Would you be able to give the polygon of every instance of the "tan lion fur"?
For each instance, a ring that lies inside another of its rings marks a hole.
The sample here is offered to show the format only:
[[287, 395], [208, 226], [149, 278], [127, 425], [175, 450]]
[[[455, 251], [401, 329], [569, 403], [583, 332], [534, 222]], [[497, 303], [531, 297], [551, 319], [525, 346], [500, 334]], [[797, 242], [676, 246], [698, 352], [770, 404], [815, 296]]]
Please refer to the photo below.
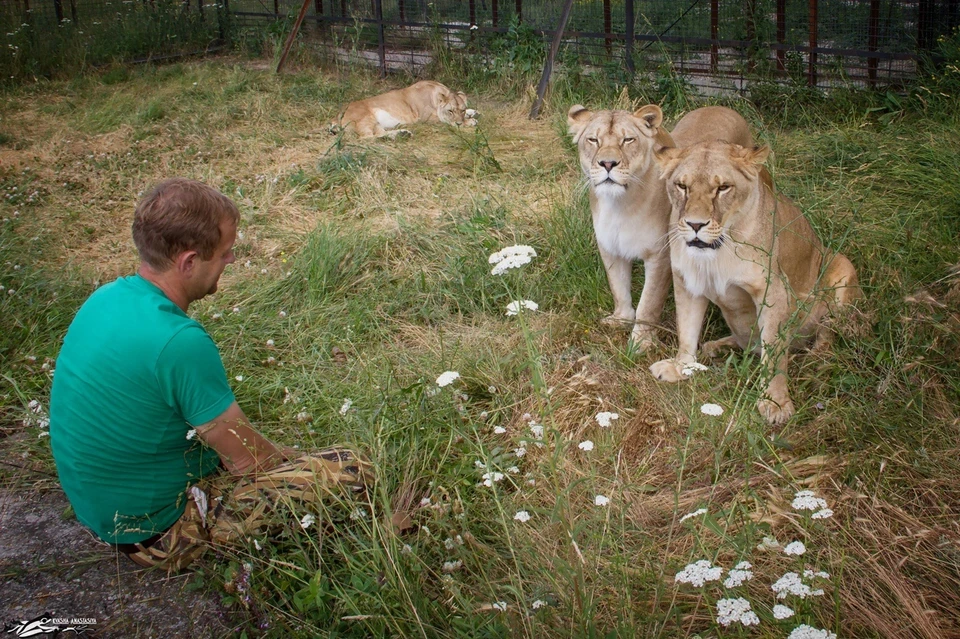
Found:
[[707, 358], [726, 348], [760, 349], [763, 364], [769, 373], [769, 381], [757, 408], [769, 424], [783, 424], [795, 411], [787, 386], [788, 350], [816, 338], [816, 347], [829, 345], [831, 334], [821, 321], [825, 313], [860, 296], [855, 267], [844, 255], [826, 250], [802, 212], [785, 196], [774, 192], [771, 176], [762, 165], [769, 153], [769, 147], [756, 148], [721, 142], [708, 142], [682, 149], [666, 148], [656, 153], [672, 204], [670, 245], [677, 312], [678, 352], [674, 358], [652, 364], [651, 371], [661, 381], [675, 382], [685, 378], [684, 366], [696, 361], [698, 341], [709, 301], [718, 305], [732, 333], [726, 338], [704, 344], [700, 352]]
[[[655, 344], [656, 331], [669, 290], [671, 278], [670, 255], [664, 244], [669, 222], [670, 204], [654, 156], [654, 148], [685, 146], [706, 140], [723, 139], [747, 145], [753, 144], [749, 126], [738, 113], [723, 107], [705, 107], [689, 113], [677, 123], [672, 135], [663, 128], [663, 113], [657, 105], [647, 105], [632, 113], [624, 110], [590, 111], [579, 104], [568, 110], [569, 131], [578, 149], [581, 168], [588, 181], [590, 206], [597, 243], [614, 300], [614, 312], [603, 321], [609, 324], [632, 325], [631, 344], [639, 352], [645, 351]], [[633, 263], [636, 259], [644, 262], [644, 284], [636, 310], [632, 306], [631, 284]]]
[[419, 81], [408, 87], [349, 103], [336, 122], [331, 125], [331, 132], [338, 132], [341, 128], [355, 131], [359, 137], [395, 137], [399, 135], [411, 135], [410, 131], [399, 127], [420, 122], [441, 122], [458, 126], [471, 126], [476, 124], [476, 120], [466, 117], [467, 98], [463, 92], [454, 92], [441, 83], [432, 81]]

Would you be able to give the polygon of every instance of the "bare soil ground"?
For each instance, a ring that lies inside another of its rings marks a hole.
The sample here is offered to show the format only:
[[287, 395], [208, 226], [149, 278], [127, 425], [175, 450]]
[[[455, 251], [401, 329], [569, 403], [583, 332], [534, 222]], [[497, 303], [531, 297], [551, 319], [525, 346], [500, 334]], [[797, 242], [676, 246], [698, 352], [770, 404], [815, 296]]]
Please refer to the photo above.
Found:
[[218, 596], [188, 587], [195, 576], [189, 573], [171, 578], [158, 571], [141, 569], [95, 538], [72, 516], [64, 517], [69, 502], [58, 487], [41, 491], [0, 489], [0, 619], [8, 630], [12, 624], [43, 616], [96, 618], [96, 623], [82, 636], [103, 638], [122, 637], [181, 638], [222, 637], [233, 631], [229, 613], [220, 603]]

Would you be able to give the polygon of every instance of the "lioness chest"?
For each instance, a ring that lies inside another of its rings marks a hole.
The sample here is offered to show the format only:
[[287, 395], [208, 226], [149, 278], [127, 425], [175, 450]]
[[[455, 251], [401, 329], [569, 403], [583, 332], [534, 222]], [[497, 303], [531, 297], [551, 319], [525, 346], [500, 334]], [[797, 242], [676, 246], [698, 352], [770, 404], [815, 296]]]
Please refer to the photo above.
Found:
[[607, 252], [617, 256], [633, 260], [646, 260], [653, 254], [663, 249], [663, 242], [666, 231], [666, 225], [645, 215], [624, 197], [613, 198], [592, 196], [591, 206], [594, 228], [598, 244]]

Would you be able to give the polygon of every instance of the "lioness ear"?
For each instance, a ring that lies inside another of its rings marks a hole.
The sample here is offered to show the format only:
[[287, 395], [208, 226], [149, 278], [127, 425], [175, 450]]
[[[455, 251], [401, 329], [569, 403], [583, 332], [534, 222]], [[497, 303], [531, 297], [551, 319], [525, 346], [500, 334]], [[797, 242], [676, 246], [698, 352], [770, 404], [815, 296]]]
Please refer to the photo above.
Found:
[[467, 101], [467, 97], [465, 93], [461, 91], [462, 92], [457, 92], [457, 94], [458, 100], [462, 101], [462, 105], [466, 107]]
[[593, 113], [581, 105], [578, 104], [571, 107], [568, 112], [568, 124], [569, 132], [572, 137], [574, 143], [577, 144], [586, 125], [592, 117]]
[[674, 147], [660, 147], [654, 150], [655, 159], [660, 168], [660, 179], [666, 179], [672, 173], [679, 163], [682, 155], [682, 150]]
[[743, 157], [746, 162], [759, 165], [764, 163], [768, 157], [771, 151], [770, 146], [764, 145], [759, 147], [755, 147], [751, 150], [747, 150]]
[[642, 122], [641, 131], [649, 137], [654, 137], [657, 133], [660, 126], [663, 120], [663, 113], [659, 106], [651, 104], [640, 108], [633, 115]]

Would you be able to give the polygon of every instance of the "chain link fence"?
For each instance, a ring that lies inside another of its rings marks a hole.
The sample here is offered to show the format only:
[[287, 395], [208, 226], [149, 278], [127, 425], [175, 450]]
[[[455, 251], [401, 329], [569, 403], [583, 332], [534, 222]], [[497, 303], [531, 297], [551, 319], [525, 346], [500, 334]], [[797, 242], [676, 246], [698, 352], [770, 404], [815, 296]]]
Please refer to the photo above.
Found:
[[[916, 77], [918, 61], [935, 47], [937, 38], [950, 33], [960, 22], [960, 0], [682, 0], [576, 0], [564, 35], [559, 59], [590, 67], [618, 66], [649, 74], [668, 66], [701, 87], [742, 90], [751, 80], [770, 79], [827, 87], [840, 85], [871, 86], [899, 86]], [[554, 34], [563, 0], [310, 0], [305, 28], [332, 58], [377, 66], [383, 71], [403, 68], [416, 73], [435, 58], [438, 44], [486, 55], [501, 53], [503, 38], [519, 39], [519, 27], [538, 36], [541, 47]], [[298, 0], [230, 0], [233, 17], [248, 24], [265, 19], [282, 20], [297, 13], [302, 5]]]

